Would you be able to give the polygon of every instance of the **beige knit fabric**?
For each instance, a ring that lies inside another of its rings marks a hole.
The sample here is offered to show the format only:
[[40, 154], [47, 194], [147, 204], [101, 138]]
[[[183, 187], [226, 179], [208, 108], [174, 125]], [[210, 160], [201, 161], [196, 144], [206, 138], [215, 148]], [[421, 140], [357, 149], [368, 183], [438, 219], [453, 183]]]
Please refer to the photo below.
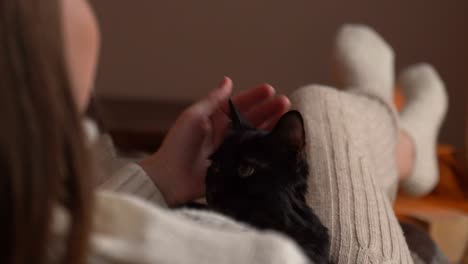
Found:
[[[395, 54], [391, 46], [373, 29], [365, 25], [355, 24], [346, 24], [339, 29], [335, 41], [335, 68], [339, 69], [339, 84], [337, 88], [350, 92], [360, 94], [365, 97], [370, 97], [375, 101], [379, 101], [388, 111], [393, 117], [393, 121], [395, 125], [392, 129], [398, 126], [398, 117], [395, 109], [393, 105], [394, 81], [394, 68]], [[384, 190], [391, 201], [393, 201], [397, 190], [397, 174], [387, 172], [395, 167], [394, 159], [386, 156], [381, 159], [381, 150], [375, 149], [371, 149], [372, 152], [370, 157], [376, 164], [375, 168], [378, 175], [386, 175], [377, 179], [380, 185]], [[382, 141], [382, 137], [388, 134], [383, 127], [383, 131], [364, 131], [370, 142]], [[395, 148], [394, 140], [384, 138], [382, 147], [391, 150]], [[369, 112], [366, 104], [353, 104], [353, 108], [359, 112]], [[380, 124], [380, 120], [369, 120], [370, 122]], [[381, 118], [377, 115], [372, 115], [373, 118]]]
[[[98, 192], [95, 198], [96, 205], [93, 213], [94, 223], [88, 258], [88, 264], [184, 264], [192, 263], [215, 264], [304, 264], [308, 263], [306, 258], [295, 244], [289, 239], [279, 234], [272, 232], [262, 232], [249, 228], [238, 224], [219, 215], [210, 216], [210, 213], [204, 213], [204, 218], [211, 218], [210, 223], [200, 224], [191, 217], [187, 217], [148, 203], [141, 199], [123, 194], [107, 192]], [[63, 254], [63, 242], [67, 234], [69, 222], [69, 215], [59, 206], [55, 211], [53, 228], [54, 238], [50, 252], [50, 263], [62, 263], [58, 260]], [[215, 228], [211, 227], [218, 222], [223, 224], [224, 228]]]
[[[331, 262], [336, 263], [412, 263], [410, 253], [390, 202], [394, 193], [394, 187], [381, 188], [385, 186], [396, 186], [396, 171], [394, 151], [397, 131], [394, 119], [388, 108], [378, 100], [361, 95], [338, 91], [332, 88], [313, 85], [298, 90], [290, 96], [294, 108], [300, 111], [304, 118], [307, 136], [307, 148], [310, 168], [308, 201], [328, 228], [331, 236]], [[388, 185], [383, 179], [389, 177], [394, 181], [394, 185]]]
[[[91, 145], [94, 159], [97, 169], [97, 178], [96, 183], [99, 190], [104, 190], [128, 194], [135, 196], [154, 204], [161, 206], [167, 207], [167, 206], [161, 193], [141, 167], [135, 163], [136, 159], [122, 156], [118, 152], [114, 145], [111, 137], [107, 134], [102, 134], [97, 136]], [[87, 134], [89, 134], [89, 129], [87, 129]], [[88, 127], [90, 126], [88, 121]]]
[[133, 195], [156, 205], [167, 207], [164, 199], [162, 195], [158, 189], [149, 177], [140, 166], [134, 163], [129, 163], [118, 170], [109, 178], [102, 184], [99, 187], [100, 190], [106, 190]]

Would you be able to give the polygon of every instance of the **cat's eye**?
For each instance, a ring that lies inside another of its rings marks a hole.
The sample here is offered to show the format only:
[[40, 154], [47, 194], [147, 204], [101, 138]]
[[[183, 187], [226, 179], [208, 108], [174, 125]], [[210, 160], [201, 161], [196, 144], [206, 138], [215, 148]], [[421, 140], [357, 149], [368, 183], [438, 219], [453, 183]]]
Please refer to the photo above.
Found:
[[241, 165], [238, 169], [238, 173], [241, 178], [246, 178], [252, 176], [255, 172], [255, 168], [249, 165]]

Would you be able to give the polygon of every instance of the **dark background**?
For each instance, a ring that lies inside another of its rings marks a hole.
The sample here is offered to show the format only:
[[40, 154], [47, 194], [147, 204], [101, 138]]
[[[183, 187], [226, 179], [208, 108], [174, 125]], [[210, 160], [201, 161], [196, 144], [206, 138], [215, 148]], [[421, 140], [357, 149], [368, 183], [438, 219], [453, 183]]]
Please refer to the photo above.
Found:
[[468, 79], [468, 0], [444, 0], [345, 1], [334, 0], [322, 1], [300, 0], [205, 0], [191, 1], [169, 0], [93, 0], [103, 35], [103, 47], [97, 85], [97, 94], [105, 98], [162, 102], [178, 104], [194, 100], [209, 91], [225, 75], [232, 77], [239, 91], [266, 81], [272, 84], [281, 92], [287, 93], [302, 85], [312, 83], [333, 84], [330, 79], [330, 60], [335, 32], [344, 23], [363, 23], [374, 27], [397, 52], [396, 67], [399, 72], [403, 67], [420, 62], [429, 62], [435, 66], [446, 83], [450, 99], [450, 109], [441, 134], [441, 141], [462, 147], [465, 131]]

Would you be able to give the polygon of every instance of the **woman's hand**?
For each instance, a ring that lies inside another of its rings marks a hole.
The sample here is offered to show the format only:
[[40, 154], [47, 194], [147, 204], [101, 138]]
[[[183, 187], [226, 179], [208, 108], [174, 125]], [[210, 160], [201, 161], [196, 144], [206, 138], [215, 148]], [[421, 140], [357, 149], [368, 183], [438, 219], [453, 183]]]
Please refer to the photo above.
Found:
[[[229, 110], [227, 102], [232, 92], [233, 86], [232, 82], [229, 78], [225, 77], [221, 84], [208, 95], [192, 105], [183, 112], [169, 131], [160, 148], [156, 153], [139, 163], [158, 187], [171, 207], [203, 196], [205, 191], [205, 181], [206, 171], [210, 164], [209, 157], [218, 147], [225, 137], [229, 124]], [[271, 129], [279, 119], [290, 108], [290, 103], [286, 96], [274, 96], [275, 92], [271, 86], [265, 84], [247, 91], [233, 98], [233, 102], [242, 114], [255, 126], [264, 129]]]

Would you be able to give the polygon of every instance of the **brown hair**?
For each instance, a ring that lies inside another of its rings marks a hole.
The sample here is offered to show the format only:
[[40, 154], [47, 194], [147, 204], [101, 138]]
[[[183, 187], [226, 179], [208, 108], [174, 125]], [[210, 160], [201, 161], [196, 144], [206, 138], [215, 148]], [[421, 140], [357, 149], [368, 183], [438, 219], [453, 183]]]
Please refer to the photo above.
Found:
[[58, 0], [0, 0], [0, 119], [2, 123], [0, 133], [0, 263], [46, 263], [48, 259], [48, 245], [51, 240], [52, 211], [55, 206], [60, 205], [68, 210], [71, 218], [67, 239], [64, 243], [65, 253], [62, 263], [81, 263], [85, 262], [91, 218], [90, 214], [92, 199], [91, 171], [87, 157], [83, 134], [77, 109], [72, 96], [64, 57], [61, 21], [61, 7]]

